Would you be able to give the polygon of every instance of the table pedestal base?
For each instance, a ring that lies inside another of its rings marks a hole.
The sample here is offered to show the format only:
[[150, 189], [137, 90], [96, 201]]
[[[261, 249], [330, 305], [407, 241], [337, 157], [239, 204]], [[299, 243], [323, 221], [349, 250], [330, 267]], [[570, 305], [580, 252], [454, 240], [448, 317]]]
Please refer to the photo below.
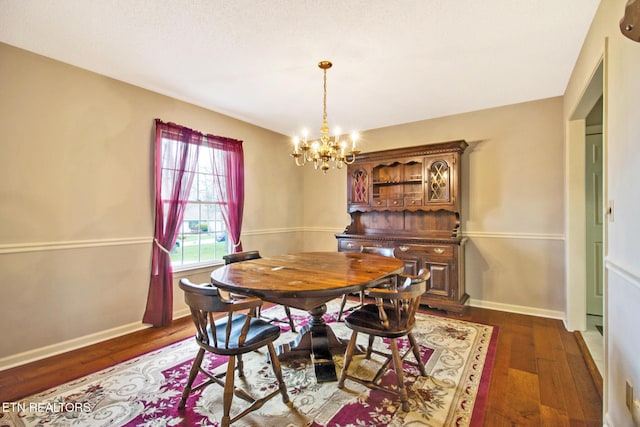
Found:
[[343, 340], [335, 336], [334, 332], [329, 325], [325, 323], [323, 316], [327, 311], [326, 303], [309, 311], [311, 318], [310, 322], [301, 329], [297, 337], [288, 343], [282, 344], [276, 348], [276, 352], [280, 360], [284, 361], [295, 358], [305, 358], [310, 357], [314, 366], [317, 382], [324, 382], [337, 381], [337, 376], [334, 361], [333, 363], [332, 354], [344, 354], [349, 340]]

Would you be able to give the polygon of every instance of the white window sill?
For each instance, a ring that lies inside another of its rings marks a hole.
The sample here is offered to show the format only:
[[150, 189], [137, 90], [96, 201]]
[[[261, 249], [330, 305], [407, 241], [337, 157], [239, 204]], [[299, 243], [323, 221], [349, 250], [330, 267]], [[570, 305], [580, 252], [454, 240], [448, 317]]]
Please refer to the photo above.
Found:
[[194, 264], [177, 266], [173, 267], [173, 273], [184, 273], [186, 272], [193, 273], [199, 270], [205, 270], [209, 272], [218, 267], [225, 264], [222, 260], [218, 260], [205, 263]]

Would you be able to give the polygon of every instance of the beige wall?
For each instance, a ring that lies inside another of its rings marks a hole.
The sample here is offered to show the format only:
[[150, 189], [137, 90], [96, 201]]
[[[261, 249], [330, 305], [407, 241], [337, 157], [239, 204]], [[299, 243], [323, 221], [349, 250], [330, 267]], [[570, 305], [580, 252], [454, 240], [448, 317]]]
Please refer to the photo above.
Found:
[[[463, 156], [462, 173], [463, 210], [462, 231], [469, 239], [467, 246], [467, 290], [474, 305], [561, 318], [564, 310], [563, 205], [564, 153], [561, 97], [496, 108], [368, 131], [362, 133], [362, 149], [369, 151], [439, 142], [464, 138], [470, 145]], [[305, 234], [305, 247], [316, 249], [322, 244], [326, 250], [335, 250], [336, 242], [333, 233], [342, 231], [349, 222], [346, 212], [346, 176], [344, 172], [332, 170], [326, 176], [309, 170], [305, 176], [305, 224], [322, 228]], [[312, 243], [306, 238], [313, 233]]]
[[[589, 82], [600, 61], [604, 57], [604, 102], [605, 186], [606, 200], [614, 200], [614, 221], [606, 223], [605, 242], [607, 249], [606, 258], [604, 323], [605, 335], [604, 409], [608, 426], [626, 426], [640, 423], [640, 411], [636, 408], [634, 416], [625, 406], [625, 382], [629, 382], [637, 388], [640, 383], [640, 334], [637, 326], [640, 322], [640, 253], [637, 243], [640, 239], [640, 223], [638, 219], [640, 207], [640, 122], [638, 103], [640, 92], [640, 44], [623, 37], [617, 25], [624, 12], [626, 0], [605, 0], [601, 3], [573, 72], [566, 91], [564, 107], [564, 119], [570, 124], [566, 148], [569, 160], [580, 156], [580, 147], [573, 143], [580, 138], [574, 132], [580, 126], [571, 120], [583, 117], [583, 99], [588, 96]], [[568, 182], [572, 182], [573, 175], [579, 174], [580, 164], [568, 161]], [[580, 295], [580, 284], [570, 279], [568, 290], [569, 296]], [[574, 188], [569, 184], [567, 191], [569, 200], [574, 200]], [[574, 219], [570, 208], [568, 222]]]
[[[0, 347], [0, 362], [10, 363], [17, 353], [21, 360], [139, 327], [146, 297], [152, 222], [151, 143], [153, 118], [157, 117], [208, 132], [244, 140], [247, 184], [243, 239], [245, 248], [256, 248], [268, 255], [300, 250], [336, 250], [335, 233], [343, 231], [350, 221], [346, 211], [346, 171], [333, 170], [324, 175], [309, 168], [296, 168], [287, 153], [290, 145], [285, 137], [212, 112], [4, 45], [0, 45], [2, 79], [0, 110], [0, 125], [5, 131], [0, 147], [3, 167], [0, 189], [4, 203], [0, 207], [0, 263], [3, 293], [13, 305], [1, 315], [4, 324], [21, 325], [10, 332]], [[559, 317], [564, 307], [563, 273], [563, 158], [562, 99], [555, 98], [363, 132], [362, 147], [366, 151], [461, 139], [471, 144], [463, 158], [463, 231], [467, 237], [467, 289], [473, 305]], [[206, 282], [210, 268], [193, 272], [176, 274], [176, 280], [185, 275]], [[185, 313], [180, 292], [174, 292], [175, 313]], [[42, 299], [53, 302], [54, 307], [33, 303]]]
[[[302, 193], [302, 172], [292, 165], [283, 136], [216, 113], [5, 45], [0, 44], [0, 231], [0, 283], [3, 305], [0, 322], [3, 326], [3, 339], [0, 344], [0, 366], [122, 333], [139, 327], [145, 304], [150, 267], [150, 248], [153, 231], [152, 142], [154, 117], [174, 122], [205, 132], [244, 140], [246, 175], [246, 195], [243, 239], [246, 247], [258, 248], [268, 255], [302, 249], [303, 202], [298, 195]], [[176, 311], [183, 310], [182, 294], [175, 292]], [[20, 353], [19, 360], [11, 357]]]
[[[344, 171], [330, 171], [327, 176], [293, 166], [281, 135], [190, 105], [0, 44], [0, 259], [3, 338], [0, 348], [0, 366], [122, 333], [139, 324], [145, 302], [152, 226], [151, 139], [153, 118], [158, 117], [200, 130], [245, 140], [247, 192], [243, 241], [246, 247], [255, 247], [268, 254], [299, 250], [336, 250], [334, 234], [347, 226]], [[617, 26], [627, 0], [602, 0], [563, 98], [549, 99], [364, 132], [363, 147], [367, 151], [463, 138], [471, 144], [464, 158], [463, 232], [469, 237], [467, 264], [468, 291], [473, 304], [552, 315], [568, 310], [573, 317], [572, 301], [580, 298], [562, 256], [573, 243], [574, 183], [580, 179], [580, 148], [572, 146], [579, 123], [573, 123], [591, 77], [609, 44], [605, 62], [605, 129], [607, 198], [615, 201], [615, 221], [607, 224], [608, 244], [605, 307], [605, 411], [610, 426], [631, 425], [632, 417], [624, 406], [624, 382], [640, 385], [640, 341], [636, 325], [640, 324], [640, 255], [636, 245], [640, 238], [640, 148], [640, 124], [637, 101], [640, 90], [640, 45], [622, 37]], [[207, 270], [192, 276], [207, 281]], [[176, 293], [177, 311], [183, 309]]]
[[304, 192], [302, 196], [304, 201], [304, 222], [305, 226], [304, 237], [304, 247], [306, 251], [337, 251], [336, 233], [341, 233], [350, 222], [350, 218], [347, 213], [346, 194], [346, 168], [329, 170], [325, 175], [319, 171], [314, 170], [313, 166], [308, 165], [304, 166]]

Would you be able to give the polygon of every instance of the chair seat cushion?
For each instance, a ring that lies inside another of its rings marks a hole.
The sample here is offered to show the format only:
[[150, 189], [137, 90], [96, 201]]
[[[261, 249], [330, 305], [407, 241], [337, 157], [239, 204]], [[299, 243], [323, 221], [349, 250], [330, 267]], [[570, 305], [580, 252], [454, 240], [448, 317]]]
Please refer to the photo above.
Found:
[[345, 325], [351, 329], [361, 332], [378, 336], [391, 338], [403, 336], [407, 334], [411, 331], [411, 327], [406, 328], [406, 318], [402, 315], [398, 318], [394, 310], [389, 309], [384, 312], [387, 314], [389, 324], [386, 328], [380, 319], [378, 307], [374, 304], [368, 304], [351, 312], [344, 320]]
[[281, 331], [279, 326], [269, 323], [261, 319], [253, 317], [251, 318], [249, 330], [245, 342], [240, 346], [238, 341], [247, 316], [243, 314], [233, 316], [228, 344], [225, 344], [228, 320], [221, 320], [216, 323], [216, 331], [217, 345], [213, 343], [213, 337], [209, 329], [209, 337], [210, 347], [216, 346], [217, 352], [225, 353], [225, 350], [237, 350], [246, 346], [249, 352], [253, 348], [262, 346], [269, 342], [275, 341], [280, 335]]

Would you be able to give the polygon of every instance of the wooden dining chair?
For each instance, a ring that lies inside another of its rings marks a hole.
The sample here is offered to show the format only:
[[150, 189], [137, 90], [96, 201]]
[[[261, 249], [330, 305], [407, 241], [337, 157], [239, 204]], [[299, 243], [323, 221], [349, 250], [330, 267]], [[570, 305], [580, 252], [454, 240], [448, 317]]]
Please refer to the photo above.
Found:
[[[288, 403], [289, 399], [282, 375], [280, 363], [272, 343], [280, 336], [280, 330], [278, 326], [252, 316], [253, 310], [263, 304], [259, 298], [248, 297], [238, 300], [226, 299], [223, 292], [208, 283], [197, 285], [183, 277], [178, 284], [184, 292], [185, 301], [190, 308], [193, 322], [196, 328], [195, 338], [199, 348], [178, 406], [180, 410], [184, 409], [187, 399], [190, 394], [215, 382], [224, 388], [223, 397], [223, 414], [221, 425], [226, 427], [251, 412], [262, 407], [264, 403], [280, 393], [284, 403]], [[266, 346], [268, 350], [271, 364], [278, 383], [278, 388], [260, 398], [256, 398], [244, 390], [234, 385], [236, 367], [240, 378], [244, 377], [242, 355]], [[201, 366], [206, 352], [228, 357], [227, 373], [213, 374]], [[248, 402], [249, 406], [232, 418], [230, 417], [231, 406], [234, 395]], [[199, 372], [207, 377], [198, 386], [192, 386]]]
[[[358, 293], [359, 297], [359, 303], [345, 310], [345, 306], [347, 302], [348, 298], [348, 294], [343, 295], [338, 315], [337, 320], [340, 321], [343, 314], [347, 311], [351, 311], [360, 307], [364, 305], [366, 292], [367, 291], [363, 290]], [[367, 253], [376, 254], [388, 257], [394, 257], [394, 248], [388, 247], [383, 247], [361, 246], [361, 253]], [[385, 278], [378, 282], [375, 286], [388, 286], [391, 284], [392, 278]]]
[[[226, 255], [222, 257], [226, 265], [228, 264], [262, 258], [258, 250], [254, 250], [252, 251], [247, 251], [230, 254]], [[292, 332], [296, 333], [295, 325], [291, 315], [291, 311], [289, 306], [283, 306], [287, 317], [286, 321], [281, 319], [275, 318], [263, 317], [261, 311], [261, 306], [258, 309], [257, 316], [272, 322], [288, 323]]]
[[[403, 411], [409, 411], [408, 395], [405, 384], [402, 363], [409, 363], [418, 367], [421, 375], [426, 376], [426, 370], [420, 356], [419, 348], [415, 338], [412, 333], [415, 322], [415, 315], [420, 303], [421, 296], [425, 291], [429, 274], [428, 270], [420, 272], [418, 276], [410, 276], [398, 275], [398, 285], [388, 288], [374, 288], [369, 290], [369, 296], [375, 298], [375, 303], [367, 304], [351, 312], [345, 319], [344, 324], [353, 331], [344, 356], [344, 364], [338, 383], [338, 388], [343, 388], [346, 379], [352, 380], [372, 389], [380, 390], [396, 395], [400, 399]], [[360, 332], [369, 335], [369, 343], [365, 358], [371, 358], [372, 354], [382, 356], [384, 360], [372, 379], [362, 378], [348, 373], [348, 369], [352, 361], [356, 346], [357, 337]], [[397, 389], [380, 386], [383, 376], [391, 366], [395, 372]], [[389, 339], [391, 353], [372, 348], [374, 337], [379, 337]], [[401, 355], [399, 351], [397, 339], [407, 337], [410, 345], [408, 350]], [[405, 360], [411, 352], [417, 362]]]

